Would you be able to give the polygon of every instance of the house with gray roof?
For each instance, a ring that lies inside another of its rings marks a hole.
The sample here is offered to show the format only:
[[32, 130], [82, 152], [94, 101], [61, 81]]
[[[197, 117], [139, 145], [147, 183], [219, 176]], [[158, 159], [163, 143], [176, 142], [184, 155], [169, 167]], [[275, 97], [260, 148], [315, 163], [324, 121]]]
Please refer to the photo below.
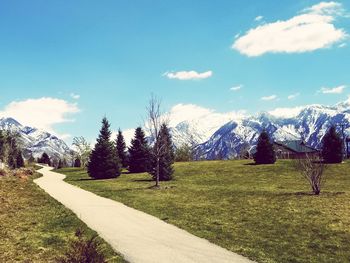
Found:
[[302, 140], [290, 140], [286, 141], [278, 141], [274, 142], [274, 147], [277, 159], [291, 159], [304, 158], [308, 155], [309, 156], [319, 155], [319, 151], [316, 149], [309, 146]]

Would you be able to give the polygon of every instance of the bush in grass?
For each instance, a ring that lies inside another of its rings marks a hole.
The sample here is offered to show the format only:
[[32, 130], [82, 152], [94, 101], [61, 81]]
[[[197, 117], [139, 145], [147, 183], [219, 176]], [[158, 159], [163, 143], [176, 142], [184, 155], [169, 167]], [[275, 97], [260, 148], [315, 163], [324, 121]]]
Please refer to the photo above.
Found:
[[7, 174], [6, 170], [2, 169], [0, 169], [0, 176], [6, 176]]
[[96, 240], [97, 236], [92, 236], [91, 238], [87, 238], [83, 236], [84, 232], [78, 229], [75, 234], [75, 239], [71, 243], [66, 253], [61, 257], [57, 258], [56, 262], [59, 263], [103, 263], [107, 262], [103, 253], [100, 248], [100, 243]]

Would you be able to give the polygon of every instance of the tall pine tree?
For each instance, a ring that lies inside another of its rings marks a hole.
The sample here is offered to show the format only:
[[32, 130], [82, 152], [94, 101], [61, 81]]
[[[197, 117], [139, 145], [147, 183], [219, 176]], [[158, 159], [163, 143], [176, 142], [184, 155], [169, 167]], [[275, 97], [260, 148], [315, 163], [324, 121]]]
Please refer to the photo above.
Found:
[[16, 168], [21, 168], [25, 166], [24, 160], [23, 158], [22, 151], [20, 150], [17, 151], [16, 162]]
[[141, 127], [138, 127], [135, 131], [135, 135], [131, 142], [131, 146], [129, 148], [129, 171], [132, 173], [138, 173], [147, 172], [149, 171], [150, 163], [150, 152], [145, 135]]
[[166, 124], [163, 124], [160, 129], [158, 137], [152, 150], [152, 165], [150, 173], [152, 174], [154, 180], [157, 180], [157, 172], [159, 175], [159, 181], [167, 181], [171, 180], [174, 171], [172, 166], [174, 162], [175, 157], [174, 152], [173, 145], [169, 131], [169, 130]]
[[258, 139], [257, 148], [256, 147], [256, 152], [254, 155], [254, 159], [256, 164], [271, 164], [275, 163], [276, 159], [275, 151], [274, 150], [273, 145], [270, 141], [269, 136], [265, 130], [263, 131], [262, 131]]
[[120, 161], [117, 155], [113, 142], [110, 141], [111, 136], [110, 125], [107, 119], [103, 117], [102, 123], [102, 127], [98, 138], [95, 147], [91, 153], [90, 158], [88, 165], [88, 172], [91, 178], [100, 179], [114, 178], [120, 176]]
[[116, 141], [116, 145], [117, 153], [121, 162], [123, 168], [126, 168], [128, 165], [128, 159], [126, 150], [126, 146], [125, 142], [124, 137], [121, 130], [119, 128]]
[[322, 149], [321, 153], [325, 163], [338, 163], [342, 162], [343, 158], [343, 142], [340, 136], [337, 134], [335, 126], [331, 126], [327, 132], [324, 136], [322, 140]]
[[50, 158], [46, 152], [44, 152], [41, 157], [42, 158], [39, 158], [38, 162], [41, 163], [46, 164], [50, 166], [51, 165], [51, 161]]

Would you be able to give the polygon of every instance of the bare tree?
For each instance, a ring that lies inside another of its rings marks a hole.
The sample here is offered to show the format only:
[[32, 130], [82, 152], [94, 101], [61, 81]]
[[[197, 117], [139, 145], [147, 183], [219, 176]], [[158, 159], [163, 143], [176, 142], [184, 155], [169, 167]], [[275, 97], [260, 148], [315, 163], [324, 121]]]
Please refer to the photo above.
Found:
[[152, 157], [156, 160], [156, 165], [155, 169], [156, 187], [159, 187], [159, 179], [160, 160], [164, 153], [166, 146], [164, 143], [156, 143], [159, 138], [161, 126], [168, 123], [168, 119], [161, 111], [161, 100], [152, 94], [147, 107], [146, 106], [147, 116], [147, 127], [149, 131], [151, 139], [151, 142], [153, 145], [151, 152]]
[[[80, 159], [82, 166], [83, 167], [85, 168], [87, 166], [89, 159], [91, 151], [91, 147], [89, 143], [87, 142], [85, 138], [81, 136], [82, 137], [75, 137], [74, 136], [72, 145], [73, 145], [76, 152], [76, 158]], [[74, 164], [74, 161], [73, 162]]]
[[321, 160], [318, 156], [312, 155], [306, 155], [305, 158], [295, 159], [294, 162], [294, 166], [303, 176], [306, 179], [310, 185], [314, 194], [319, 195], [321, 191], [321, 187], [323, 186], [324, 178], [324, 172], [326, 168], [326, 165]]

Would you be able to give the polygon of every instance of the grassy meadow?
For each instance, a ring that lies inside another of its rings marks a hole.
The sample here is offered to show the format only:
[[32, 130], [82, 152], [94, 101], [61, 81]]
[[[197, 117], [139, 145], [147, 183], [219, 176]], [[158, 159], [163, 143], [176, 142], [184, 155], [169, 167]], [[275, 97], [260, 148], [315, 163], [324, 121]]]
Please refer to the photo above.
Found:
[[249, 161], [213, 161], [182, 163], [175, 163], [175, 180], [168, 182], [163, 182], [160, 190], [150, 188], [154, 184], [148, 174], [122, 174], [118, 179], [100, 180], [91, 180], [83, 169], [68, 168], [59, 171], [67, 175], [66, 181], [102, 196], [122, 202], [127, 205], [148, 213], [228, 249], [260, 262], [350, 262], [350, 162], [330, 166], [326, 172], [326, 182], [319, 197], [312, 195], [307, 182], [294, 170], [291, 161], [279, 161], [274, 165], [251, 166]]
[[[19, 178], [12, 176], [0, 176], [0, 262], [54, 262], [57, 257], [63, 255], [75, 233], [76, 229], [81, 228], [87, 237], [96, 233], [91, 230], [70, 211], [53, 199], [37, 186], [32, 180], [40, 175], [36, 174], [33, 178]], [[124, 262], [122, 258], [106, 243], [102, 239], [98, 239], [101, 243], [101, 248], [104, 252], [109, 262]]]

